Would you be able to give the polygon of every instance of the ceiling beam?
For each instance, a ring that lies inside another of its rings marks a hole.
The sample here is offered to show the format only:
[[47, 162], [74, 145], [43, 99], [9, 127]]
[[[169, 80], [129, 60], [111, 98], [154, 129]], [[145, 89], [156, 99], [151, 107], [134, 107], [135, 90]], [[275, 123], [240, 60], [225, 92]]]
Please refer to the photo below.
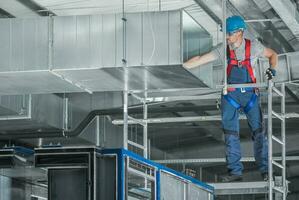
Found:
[[15, 16], [14, 16], [8, 12], [1, 8], [0, 9], [0, 18], [15, 18]]
[[35, 12], [34, 12], [26, 6], [20, 1], [14, 0], [0, 0], [0, 8], [4, 10], [15, 17], [16, 18], [32, 18], [40, 16]]
[[37, 3], [33, 0], [15, 0], [17, 1], [25, 6], [34, 12], [35, 12], [40, 16], [55, 16], [56, 14], [49, 10], [44, 7], [43, 7]]
[[267, 0], [273, 8], [275, 11], [280, 17], [288, 27], [292, 33], [296, 36], [297, 39], [299, 39], [299, 23], [296, 19], [296, 16], [298, 13], [297, 9], [295, 8], [290, 0]]
[[[278, 49], [273, 47], [276, 46], [284, 46], [287, 52], [292, 51], [294, 51], [294, 49], [282, 35], [276, 29], [273, 25], [273, 24], [268, 22], [267, 24], [270, 24], [269, 27], [271, 30], [275, 35], [279, 41], [274, 43], [275, 44], [267, 44], [265, 45], [270, 45], [271, 48], [274, 48], [275, 51], [279, 53], [283, 53], [285, 52], [280, 50], [283, 48]], [[259, 31], [255, 29], [255, 26], [250, 23], [247, 23], [247, 27], [248, 27], [250, 33], [251, 33], [260, 40], [261, 40], [263, 44], [266, 41], [270, 39], [266, 37]], [[228, 1], [227, 4], [228, 8], [235, 14], [242, 16], [244, 18], [243, 14], [241, 14], [246, 12], [246, 10], [241, 10], [241, 9], [236, 7], [231, 1]], [[272, 19], [272, 17], [265, 15], [266, 14], [261, 11], [261, 15], [260, 17], [268, 19]], [[258, 7], [257, 8], [261, 9], [259, 6], [256, 2], [254, 2], [258, 0], [253, 0], [252, 2], [254, 6]]]
[[217, 24], [221, 25], [222, 24], [222, 20], [206, 5], [202, 0], [193, 0], [210, 16]]
[[[276, 38], [280, 41], [280, 45], [283, 46], [286, 52], [294, 52], [295, 50], [293, 46], [290, 43], [281, 33], [275, 26], [273, 23], [268, 23], [268, 28], [272, 31]], [[263, 14], [265, 17], [270, 19], [275, 17], [274, 13], [274, 9], [270, 9], [263, 13]]]

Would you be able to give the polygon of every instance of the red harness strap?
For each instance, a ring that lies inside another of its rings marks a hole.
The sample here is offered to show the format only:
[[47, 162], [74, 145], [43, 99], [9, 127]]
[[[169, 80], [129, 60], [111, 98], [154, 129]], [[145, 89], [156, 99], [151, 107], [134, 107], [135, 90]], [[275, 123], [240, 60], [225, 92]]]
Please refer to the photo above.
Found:
[[227, 71], [227, 76], [228, 78], [230, 74], [233, 68], [233, 67], [238, 66], [245, 66], [250, 76], [252, 83], [256, 83], [256, 79], [254, 75], [250, 60], [251, 52], [251, 41], [247, 39], [245, 39], [245, 60], [241, 61], [238, 61], [236, 58], [235, 52], [234, 50], [230, 50], [228, 46], [227, 48], [228, 56], [229, 57]]

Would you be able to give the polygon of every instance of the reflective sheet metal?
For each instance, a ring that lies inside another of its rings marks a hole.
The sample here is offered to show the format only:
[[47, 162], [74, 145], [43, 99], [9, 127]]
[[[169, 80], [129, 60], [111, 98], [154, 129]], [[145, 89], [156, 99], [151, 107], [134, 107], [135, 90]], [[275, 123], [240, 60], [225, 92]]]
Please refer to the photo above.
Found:
[[[161, 66], [139, 67], [130, 67], [128, 71], [129, 73], [129, 90], [137, 90], [144, 89], [146, 84], [148, 89], [159, 89], [182, 88], [186, 88], [203, 87], [204, 84], [180, 65], [173, 65], [171, 66]], [[93, 91], [108, 91], [123, 90], [124, 82], [124, 72], [123, 68], [105, 68], [101, 69], [88, 70], [84, 71], [80, 70], [63, 71], [57, 72], [64, 76], [74, 80], [79, 80], [80, 84]]]
[[44, 70], [45, 71], [26, 71], [13, 73], [9, 72], [0, 72], [0, 79], [2, 83], [6, 83], [0, 85], [0, 95], [9, 94], [22, 94], [47, 93], [70, 92], [83, 92], [84, 90], [79, 88], [76, 86], [54, 75], [50, 71]]
[[[0, 72], [0, 81], [6, 83], [0, 85], [0, 94], [21, 94], [54, 93], [74, 92], [117, 91], [122, 91], [124, 83], [124, 72], [123, 68], [103, 68], [101, 69], [89, 69], [81, 70], [83, 69], [64, 70], [46, 71], [48, 70], [40, 71], [32, 71], [12, 73]], [[137, 90], [144, 89], [145, 84], [147, 84], [149, 89], [162, 89], [185, 88], [203, 87], [204, 84], [180, 65], [175, 65], [171, 66], [162, 66], [140, 67], [129, 67], [129, 90]]]

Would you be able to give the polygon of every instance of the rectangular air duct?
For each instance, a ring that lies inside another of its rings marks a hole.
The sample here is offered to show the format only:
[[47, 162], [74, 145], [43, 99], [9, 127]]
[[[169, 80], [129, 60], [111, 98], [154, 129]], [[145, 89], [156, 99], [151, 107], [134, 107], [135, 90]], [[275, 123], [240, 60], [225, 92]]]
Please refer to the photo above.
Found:
[[50, 93], [71, 92], [123, 91], [124, 79], [124, 58], [129, 69], [129, 89], [143, 89], [145, 85], [149, 89], [187, 88], [203, 84], [181, 66], [183, 54], [183, 28], [182, 11], [168, 11], [166, 12], [131, 13], [125, 15], [125, 20], [121, 14], [58, 17], [29, 19], [0, 19], [0, 41], [3, 45], [0, 51], [0, 80], [8, 83], [0, 86], [0, 94], [7, 94]]

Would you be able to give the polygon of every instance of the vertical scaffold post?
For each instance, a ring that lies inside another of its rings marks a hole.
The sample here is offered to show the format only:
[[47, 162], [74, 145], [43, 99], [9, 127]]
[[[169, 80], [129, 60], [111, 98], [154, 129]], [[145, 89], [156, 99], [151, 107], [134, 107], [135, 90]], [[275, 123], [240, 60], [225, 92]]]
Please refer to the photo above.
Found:
[[223, 57], [224, 73], [224, 83], [223, 94], [226, 95], [227, 93], [227, 75], [226, 71], [227, 67], [227, 52], [226, 54], [227, 50], [226, 33], [226, 0], [222, 0], [223, 17], [222, 23], [223, 39]]
[[[269, 177], [269, 200], [273, 200], [273, 192], [275, 192], [275, 197], [280, 198], [278, 199], [286, 200], [287, 192], [286, 168], [286, 151], [285, 122], [285, 85], [283, 82], [279, 91], [274, 85], [271, 79], [268, 84], [268, 140], [269, 144], [268, 147]], [[273, 135], [272, 117], [274, 116], [281, 121], [281, 132], [280, 137]], [[273, 91], [281, 98], [281, 113], [276, 113], [278, 112], [273, 111], [272, 105], [273, 99]], [[274, 161], [273, 156], [273, 141], [277, 142], [281, 147], [281, 160], [277, 161]], [[277, 168], [281, 169], [282, 183], [276, 183], [273, 178], [273, 174], [274, 170], [273, 165]]]
[[281, 88], [281, 92], [283, 96], [282, 95], [281, 108], [281, 113], [283, 117], [283, 119], [281, 122], [281, 128], [282, 146], [282, 163], [283, 167], [282, 172], [282, 181], [283, 181], [282, 185], [284, 193], [283, 194], [283, 200], [286, 200], [288, 190], [287, 188], [286, 171], [286, 131], [285, 113], [285, 83], [282, 83]]
[[273, 83], [270, 79], [268, 82], [268, 120], [267, 124], [268, 138], [268, 181], [268, 188], [269, 186], [268, 192], [269, 200], [273, 200], [273, 181], [272, 183], [273, 177], [273, 172], [272, 159], [273, 161], [272, 152], [272, 93]]
[[126, 55], [126, 24], [125, 5], [125, 0], [122, 0], [122, 21], [123, 27], [122, 32], [123, 46], [123, 50], [122, 61], [124, 73], [124, 82], [123, 101], [123, 116], [124, 120], [123, 129], [123, 145], [124, 149], [128, 149], [128, 89], [129, 91], [128, 84], [128, 73]]
[[148, 125], [147, 121], [148, 117], [148, 107], [147, 102], [148, 92], [147, 94], [148, 86], [148, 82], [147, 84], [148, 78], [148, 73], [146, 69], [144, 71], [144, 92], [143, 109], [143, 118], [144, 122], [143, 127], [143, 144], [144, 148], [143, 155], [145, 158], [148, 158], [148, 139]]

